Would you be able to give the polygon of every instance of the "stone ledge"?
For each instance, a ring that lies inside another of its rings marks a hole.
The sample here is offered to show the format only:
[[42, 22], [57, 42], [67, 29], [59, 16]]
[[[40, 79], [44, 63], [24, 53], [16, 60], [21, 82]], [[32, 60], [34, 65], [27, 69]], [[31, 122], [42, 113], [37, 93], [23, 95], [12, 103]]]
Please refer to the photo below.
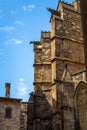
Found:
[[51, 59], [51, 63], [52, 62], [55, 60], [68, 61], [69, 62], [76, 63], [82, 65], [86, 65], [83, 63], [77, 62], [73, 60], [71, 60], [67, 58], [63, 57], [64, 58], [60, 57], [53, 57], [55, 58]]
[[55, 39], [55, 38], [59, 38], [63, 40], [65, 40], [63, 39], [71, 41], [76, 42], [83, 45], [83, 41], [79, 41], [74, 39], [71, 39], [67, 37], [62, 37], [57, 35], [53, 35], [55, 36], [51, 37], [51, 41]]

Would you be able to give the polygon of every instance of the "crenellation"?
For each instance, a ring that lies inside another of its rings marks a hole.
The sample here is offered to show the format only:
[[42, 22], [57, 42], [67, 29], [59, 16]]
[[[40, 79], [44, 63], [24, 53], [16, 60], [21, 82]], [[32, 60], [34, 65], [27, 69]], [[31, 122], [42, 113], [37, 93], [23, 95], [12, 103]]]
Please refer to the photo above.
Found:
[[52, 32], [47, 31], [49, 32], [45, 31], [42, 31], [41, 34], [41, 41], [44, 39], [50, 39], [50, 33]]

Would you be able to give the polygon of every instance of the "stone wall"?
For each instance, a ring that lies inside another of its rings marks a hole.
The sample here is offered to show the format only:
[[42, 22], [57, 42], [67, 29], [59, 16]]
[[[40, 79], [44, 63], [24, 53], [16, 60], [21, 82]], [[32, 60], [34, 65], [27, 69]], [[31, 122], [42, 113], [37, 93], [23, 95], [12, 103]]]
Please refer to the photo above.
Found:
[[87, 93], [86, 95], [87, 91], [87, 84], [83, 82], [81, 82], [77, 85], [74, 97], [75, 98], [75, 102], [73, 103], [75, 103], [76, 117], [76, 127], [77, 129], [86, 130], [87, 128], [87, 102], [86, 104], [87, 98]]
[[[59, 16], [55, 15], [57, 14], [52, 13], [51, 20], [51, 53], [52, 65], [52, 69], [57, 72], [56, 76], [52, 70], [52, 79], [57, 78], [61, 78], [61, 77], [63, 70], [63, 64], [68, 64], [69, 71], [72, 73], [81, 69], [84, 69], [85, 67], [84, 47], [83, 40], [83, 38], [82, 27], [80, 11], [78, 10], [74, 7], [76, 4], [74, 5], [69, 5], [65, 3], [61, 2], [59, 5], [58, 11], [59, 11], [61, 15]], [[79, 4], [78, 7], [79, 9]]]
[[47, 89], [51, 87], [51, 61], [50, 63], [51, 57], [51, 51], [50, 36], [50, 32], [41, 32], [41, 41], [39, 42], [35, 42], [34, 45], [34, 86], [35, 90], [34, 88], [35, 91], [39, 88], [43, 90]]
[[[20, 130], [20, 113], [21, 115], [20, 111], [20, 107], [21, 105], [20, 100], [11, 99], [5, 98], [0, 98], [0, 130]], [[11, 112], [10, 110], [10, 113], [8, 112], [6, 116], [6, 109], [9, 108], [10, 108]], [[11, 114], [10, 117], [8, 114]]]
[[28, 125], [27, 127], [28, 123], [28, 103], [26, 102], [22, 102], [21, 105], [21, 110], [20, 123], [20, 130], [27, 130], [27, 129]]
[[[62, 2], [59, 3], [57, 10], [49, 9], [51, 8], [47, 9], [51, 12], [51, 20], [50, 18], [51, 26], [51, 32], [41, 32], [41, 40], [38, 42], [34, 41], [34, 88], [33, 99], [33, 103], [30, 108], [32, 108], [33, 114], [32, 127], [34, 130], [38, 129], [45, 130], [52, 130], [63, 130], [61, 129], [68, 130], [75, 130], [75, 118], [74, 95], [74, 91], [77, 84], [73, 84], [73, 81], [75, 81], [77, 75], [73, 75], [73, 73], [80, 71], [78, 70], [83, 70], [85, 67], [84, 46], [83, 39], [83, 35], [81, 21], [81, 16], [80, 12], [79, 3], [78, 4], [76, 1], [71, 4], [66, 3]], [[62, 78], [66, 73], [65, 70], [65, 66], [68, 71], [67, 78], [66, 76], [67, 82], [66, 80]], [[82, 75], [79, 75], [80, 80]], [[50, 123], [52, 127], [50, 129]]]
[[[52, 129], [51, 122], [52, 115], [51, 111], [51, 107], [50, 102], [53, 102], [51, 101], [50, 100], [50, 95], [51, 97], [50, 92], [50, 90], [45, 92], [45, 91], [43, 92], [40, 88], [38, 89], [33, 93], [31, 93], [30, 102], [29, 100], [28, 109], [28, 129], [30, 130], [34, 130], [38, 129], [38, 130], [42, 129], [40, 130], [46, 130], [44, 129], [50, 130]], [[48, 101], [49, 98], [49, 103]]]
[[86, 84], [86, 70], [82, 70], [80, 71], [75, 72], [77, 73], [72, 74], [72, 78], [76, 89], [76, 86], [80, 83], [78, 82], [84, 81]]

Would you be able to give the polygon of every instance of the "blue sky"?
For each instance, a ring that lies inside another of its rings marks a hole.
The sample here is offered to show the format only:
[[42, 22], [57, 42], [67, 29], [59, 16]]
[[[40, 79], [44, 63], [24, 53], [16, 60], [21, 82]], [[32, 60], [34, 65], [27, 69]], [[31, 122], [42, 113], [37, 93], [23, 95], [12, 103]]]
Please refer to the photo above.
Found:
[[[32, 90], [33, 92], [33, 79], [34, 75], [33, 70], [33, 62], [34, 64], [33, 55], [33, 45], [30, 45], [29, 42], [32, 41], [36, 40], [40, 40], [40, 32], [43, 31], [49, 31], [50, 29], [50, 22], [49, 24], [50, 17], [50, 13], [45, 9], [48, 7], [55, 9], [56, 9], [58, 2], [58, 0], [0, 0], [0, 96], [4, 96], [4, 86], [5, 82], [10, 82], [11, 84], [11, 97], [15, 98], [21, 98], [24, 100], [22, 101], [27, 101], [29, 96], [29, 94]], [[72, 0], [66, 0], [68, 3], [72, 2]]]

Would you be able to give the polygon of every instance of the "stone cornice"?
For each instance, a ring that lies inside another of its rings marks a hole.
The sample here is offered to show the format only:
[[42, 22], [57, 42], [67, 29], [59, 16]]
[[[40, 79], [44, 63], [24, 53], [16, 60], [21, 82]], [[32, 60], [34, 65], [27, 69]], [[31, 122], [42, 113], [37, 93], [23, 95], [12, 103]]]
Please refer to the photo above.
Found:
[[81, 63], [67, 58], [63, 57], [59, 57], [55, 56], [52, 60], [51, 58], [51, 62], [55, 61], [56, 60], [67, 61], [73, 63], [80, 64], [81, 65], [85, 65], [85, 63]]
[[17, 102], [21, 102], [22, 100], [23, 99], [12, 98], [0, 97], [0, 101], [6, 101]]
[[52, 42], [55, 38], [60, 38], [60, 39], [72, 41], [72, 42], [76, 42], [80, 44], [83, 44], [83, 41], [79, 41], [71, 38], [58, 36], [59, 35], [54, 35], [51, 39]]
[[48, 81], [49, 82], [43, 81], [39, 82], [41, 81], [37, 82], [33, 82], [33, 85], [40, 84], [46, 84], [44, 83], [48, 84], [52, 84], [52, 82]]
[[33, 64], [33, 67], [38, 66], [49, 65], [51, 65], [51, 62], [45, 62], [41, 63], [37, 63]]
[[30, 44], [40, 44], [41, 41], [30, 41]]

